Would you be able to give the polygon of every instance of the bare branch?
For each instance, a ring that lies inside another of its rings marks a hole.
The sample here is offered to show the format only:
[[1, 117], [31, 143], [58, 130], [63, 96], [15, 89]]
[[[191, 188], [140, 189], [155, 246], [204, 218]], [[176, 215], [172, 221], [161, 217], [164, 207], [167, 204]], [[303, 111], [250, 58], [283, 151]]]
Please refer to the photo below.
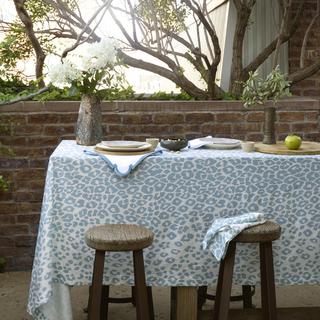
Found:
[[317, 14], [316, 12], [316, 14], [311, 21], [305, 33], [301, 49], [300, 60], [300, 68], [304, 68], [305, 51], [306, 51], [307, 42], [309, 38], [310, 33], [313, 27], [316, 22], [320, 17], [320, 1], [318, 0]]
[[288, 76], [289, 81], [291, 81], [293, 85], [294, 84], [303, 80], [313, 75], [319, 71], [320, 71], [320, 59], [319, 59], [311, 65], [302, 69], [299, 70], [293, 73]]
[[96, 18], [101, 12], [101, 10], [105, 10], [102, 14], [102, 16], [99, 21], [95, 28], [91, 30], [86, 39], [82, 41], [82, 43], [86, 41], [95, 31], [102, 18], [105, 14], [106, 13], [106, 9], [108, 9], [111, 4], [112, 0], [107, 0], [103, 5], [97, 9], [88, 21], [84, 27], [78, 35], [78, 36], [75, 43], [70, 47], [65, 49], [62, 54], [61, 57], [62, 59], [67, 56], [67, 54], [77, 48], [81, 43], [80, 43], [83, 36], [88, 28]]
[[0, 103], [0, 106], [15, 104], [15, 103], [23, 101], [32, 100], [34, 97], [39, 95], [45, 92], [49, 91], [50, 88], [48, 87], [44, 87], [42, 88], [36, 92], [29, 95], [20, 97], [9, 101], [3, 102]]
[[203, 90], [194, 85], [194, 84], [185, 78], [181, 79], [174, 74], [175, 73], [170, 70], [160, 66], [138, 59], [129, 56], [122, 51], [118, 51], [118, 56], [125, 64], [141, 69], [155, 73], [172, 81], [177, 84], [182, 88], [188, 93], [193, 96], [195, 96], [203, 99], [207, 99], [208, 97], [207, 93]]

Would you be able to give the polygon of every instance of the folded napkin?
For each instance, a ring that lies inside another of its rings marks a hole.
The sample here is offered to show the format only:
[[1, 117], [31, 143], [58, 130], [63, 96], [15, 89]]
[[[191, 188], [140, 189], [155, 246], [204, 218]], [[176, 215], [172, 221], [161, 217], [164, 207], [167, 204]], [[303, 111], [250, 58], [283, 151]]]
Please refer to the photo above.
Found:
[[[207, 136], [207, 137], [195, 139], [189, 141], [189, 148], [194, 149], [200, 148], [201, 147], [207, 144], [213, 143], [209, 140], [209, 139], [213, 137], [211, 136]], [[208, 139], [209, 141], [205, 141], [204, 139]]]
[[215, 258], [219, 261], [224, 258], [230, 241], [234, 238], [243, 230], [249, 227], [257, 225], [262, 224], [266, 221], [262, 213], [248, 213], [245, 214], [228, 218], [222, 218], [216, 219], [208, 230], [202, 243], [203, 250], [209, 248], [209, 249]]
[[156, 156], [162, 154], [162, 150], [158, 149], [152, 152], [140, 155], [111, 155], [103, 154], [89, 150], [84, 150], [84, 153], [91, 156], [95, 156], [99, 157], [108, 164], [111, 169], [118, 175], [122, 177], [126, 177], [128, 175], [145, 159], [150, 156]]

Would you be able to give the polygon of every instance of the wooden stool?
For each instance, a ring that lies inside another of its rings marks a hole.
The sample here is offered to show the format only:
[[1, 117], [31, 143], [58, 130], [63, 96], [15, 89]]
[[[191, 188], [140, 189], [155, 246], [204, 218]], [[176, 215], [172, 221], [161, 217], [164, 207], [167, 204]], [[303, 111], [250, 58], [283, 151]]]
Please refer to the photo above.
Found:
[[96, 250], [95, 255], [92, 284], [89, 297], [89, 320], [98, 320], [107, 319], [108, 309], [108, 299], [102, 299], [109, 296], [109, 286], [103, 286], [103, 278], [105, 251], [133, 251], [135, 287], [135, 297], [137, 320], [151, 320], [153, 310], [152, 299], [148, 298], [148, 293], [145, 276], [143, 256], [143, 249], [151, 245], [153, 241], [153, 233], [148, 229], [134, 225], [122, 224], [109, 224], [92, 227], [85, 233], [85, 240], [88, 246]]
[[214, 308], [214, 320], [227, 320], [228, 318], [229, 305], [231, 293], [234, 262], [235, 259], [236, 243], [259, 243], [260, 249], [260, 260], [261, 282], [261, 297], [263, 320], [277, 320], [276, 309], [276, 300], [273, 263], [272, 245], [272, 241], [277, 240], [280, 236], [281, 232], [281, 228], [278, 224], [268, 221], [263, 224], [251, 227], [244, 230], [234, 239], [230, 243], [225, 258], [221, 261], [220, 265], [218, 281], [216, 293], [216, 298]]

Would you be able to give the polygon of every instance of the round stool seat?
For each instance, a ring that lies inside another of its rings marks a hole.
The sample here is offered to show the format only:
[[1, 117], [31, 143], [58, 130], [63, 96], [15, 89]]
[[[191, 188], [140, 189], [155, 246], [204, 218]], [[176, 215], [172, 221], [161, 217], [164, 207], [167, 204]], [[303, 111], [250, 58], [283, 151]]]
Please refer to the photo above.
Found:
[[146, 228], [135, 225], [129, 224], [107, 224], [105, 225], [101, 225], [95, 226], [87, 230], [85, 236], [85, 240], [87, 245], [92, 248], [96, 250], [107, 251], [130, 251], [141, 250], [151, 245], [153, 241], [154, 236], [152, 232]]
[[244, 243], [267, 242], [272, 241], [279, 239], [279, 238], [281, 234], [281, 227], [277, 223], [270, 221], [266, 221], [265, 223], [258, 225], [250, 227], [244, 230], [236, 237], [232, 240], [232, 241]]

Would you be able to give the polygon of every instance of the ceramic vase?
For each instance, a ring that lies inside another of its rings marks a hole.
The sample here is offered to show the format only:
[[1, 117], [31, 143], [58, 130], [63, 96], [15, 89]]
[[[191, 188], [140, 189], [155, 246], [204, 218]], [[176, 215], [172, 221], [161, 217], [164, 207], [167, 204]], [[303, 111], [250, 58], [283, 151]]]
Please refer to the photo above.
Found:
[[276, 112], [276, 108], [274, 107], [268, 107], [270, 106], [264, 108], [264, 124], [263, 135], [264, 133], [263, 142], [265, 144], [276, 144], [275, 128]]
[[76, 128], [76, 140], [77, 144], [82, 145], [89, 146], [94, 145], [102, 141], [102, 131], [101, 108], [101, 101], [96, 95], [92, 94], [83, 94], [81, 100], [80, 106]]

